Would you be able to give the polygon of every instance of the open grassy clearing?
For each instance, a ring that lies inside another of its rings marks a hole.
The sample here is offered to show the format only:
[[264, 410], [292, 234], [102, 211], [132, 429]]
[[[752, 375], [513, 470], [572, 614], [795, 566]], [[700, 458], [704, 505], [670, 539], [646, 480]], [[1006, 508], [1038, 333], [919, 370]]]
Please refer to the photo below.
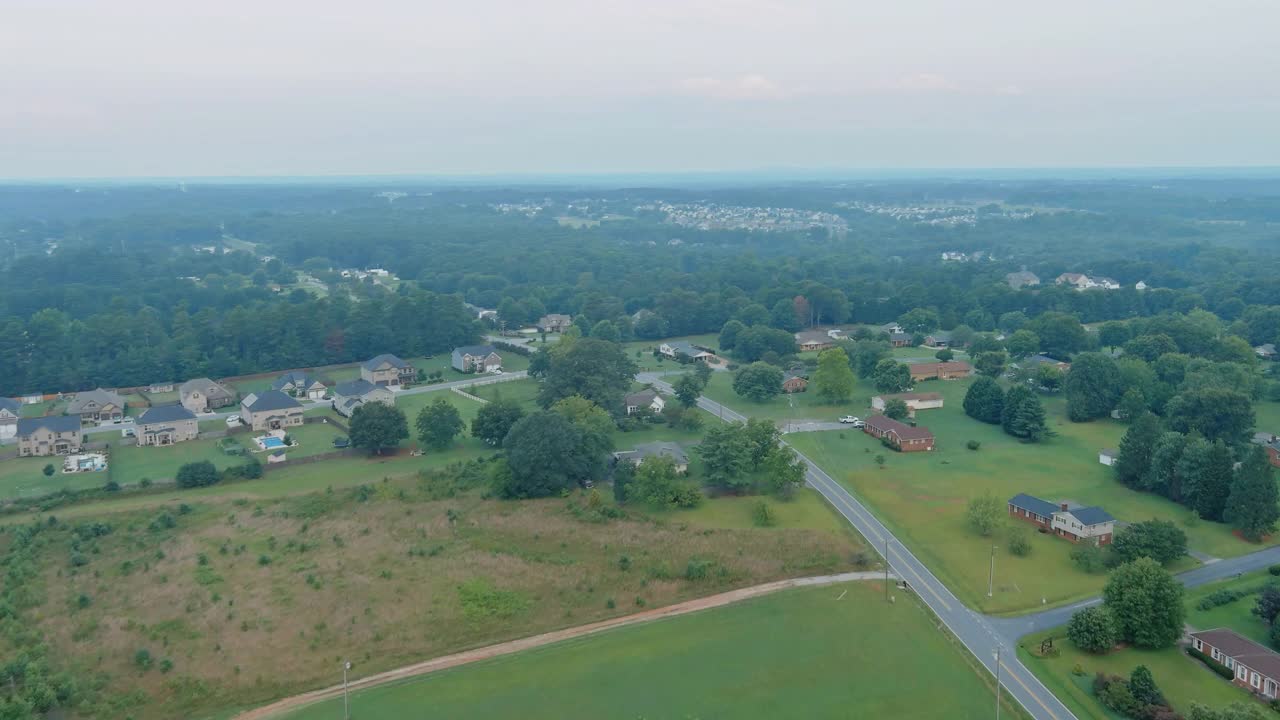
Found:
[[[62, 473], [63, 457], [27, 457], [0, 461], [0, 499], [12, 499], [22, 497], [34, 497], [61, 490], [79, 490], [103, 486], [109, 478], [106, 472]], [[43, 472], [45, 465], [54, 465], [55, 471], [52, 476], [45, 476]]]
[[1251, 594], [1224, 605], [1207, 610], [1200, 610], [1196, 606], [1201, 599], [1216, 591], [1226, 589], [1251, 589], [1268, 584], [1280, 586], [1280, 579], [1264, 571], [1245, 574], [1240, 577], [1209, 584], [1187, 591], [1187, 624], [1199, 630], [1227, 627], [1268, 647], [1272, 646], [1268, 637], [1270, 628], [1262, 619], [1252, 613], [1259, 595]]
[[491, 402], [500, 398], [505, 400], [517, 402], [528, 410], [533, 410], [536, 406], [536, 399], [540, 385], [535, 379], [523, 379], [467, 388], [465, 388], [466, 392]]
[[[336, 657], [351, 657], [364, 672], [376, 672], [420, 659], [786, 577], [847, 571], [863, 544], [848, 528], [818, 527], [724, 528], [700, 524], [697, 515], [649, 518], [636, 509], [625, 519], [598, 522], [583, 513], [584, 497], [516, 502], [488, 500], [443, 480], [373, 481], [365, 492], [344, 490], [257, 501], [185, 493], [178, 495], [192, 510], [180, 513], [177, 504], [121, 514], [96, 513], [94, 520], [111, 523], [113, 531], [82, 548], [87, 565], [68, 564], [70, 532], [50, 529], [36, 559], [44, 603], [25, 619], [46, 634], [56, 664], [110, 677], [106, 687], [141, 692], [148, 700], [126, 711], [135, 718], [192, 717], [229, 705], [261, 702], [331, 682]], [[132, 657], [141, 647], [174, 664], [171, 673], [137, 670]], [[707, 561], [705, 578], [685, 579], [689, 561]], [[149, 528], [163, 510], [178, 520], [172, 530]]]
[[[1033, 552], [1025, 558], [997, 550], [995, 598], [986, 598], [991, 545], [1005, 546], [1008, 532], [1000, 529], [991, 539], [978, 537], [968, 526], [964, 514], [969, 500], [989, 490], [1003, 501], [1021, 491], [1048, 499], [1100, 505], [1124, 522], [1154, 518], [1171, 519], [1186, 531], [1191, 548], [1223, 558], [1255, 551], [1259, 546], [1237, 539], [1226, 525], [1193, 521], [1189, 510], [1158, 496], [1131, 491], [1115, 481], [1112, 470], [1096, 462], [1101, 447], [1115, 447], [1125, 427], [1109, 420], [1077, 425], [1066, 420], [1064, 402], [1059, 398], [1045, 399], [1051, 427], [1060, 435], [1040, 445], [1024, 444], [1005, 435], [998, 427], [981, 424], [963, 414], [962, 400], [969, 381], [937, 381], [918, 384], [917, 389], [943, 392], [946, 407], [919, 413], [918, 421], [937, 435], [937, 448], [931, 453], [903, 454], [892, 452], [867, 435], [854, 431], [791, 434], [789, 441], [866, 501], [871, 508], [965, 603], [988, 612], [1015, 612], [1097, 593], [1105, 582], [1105, 576], [1084, 574], [1069, 560], [1070, 542], [1032, 532]], [[980, 451], [970, 451], [964, 446], [969, 439], [981, 442]], [[885, 455], [885, 469], [878, 469], [874, 457]], [[740, 400], [734, 407], [747, 409]]]
[[870, 412], [870, 397], [876, 394], [870, 384], [859, 380], [850, 402], [834, 404], [825, 404], [811, 386], [808, 391], [791, 395], [779, 395], [761, 404], [737, 395], [732, 389], [733, 375], [729, 372], [716, 372], [702, 393], [707, 397], [751, 417], [766, 418], [781, 422], [791, 419], [833, 422], [843, 415], [852, 414], [864, 417]]
[[[1018, 647], [1018, 657], [1080, 720], [1120, 720], [1117, 716], [1099, 703], [1093, 694], [1092, 683], [1096, 673], [1101, 672], [1128, 677], [1138, 665], [1146, 665], [1168, 700], [1176, 710], [1186, 714], [1192, 701], [1219, 709], [1233, 702], [1249, 702], [1250, 694], [1216, 675], [1200, 662], [1188, 656], [1178, 647], [1155, 651], [1126, 648], [1103, 655], [1092, 655], [1078, 650], [1065, 636], [1065, 628], [1059, 628], [1047, 633], [1034, 634], [1020, 639]], [[1041, 657], [1038, 652], [1041, 641], [1052, 634], [1058, 655], [1054, 657]], [[1076, 675], [1072, 670], [1078, 665], [1084, 674]]]
[[[990, 678], [971, 669], [966, 654], [935, 627], [935, 621], [914, 600], [885, 604], [879, 582], [793, 590], [721, 608], [611, 631], [352, 695], [352, 716], [372, 720], [421, 716], [426, 712], [446, 718], [549, 718], [586, 717], [707, 718], [849, 717], [984, 718], [990, 716], [994, 699]], [[286, 716], [290, 720], [309, 720], [341, 716], [341, 699], [307, 707]], [[1024, 717], [1020, 709], [1006, 703], [1006, 717]], [[936, 694], [940, 687], [946, 690], [945, 703]]]
[[[110, 441], [110, 466], [111, 478], [122, 485], [135, 485], [145, 478], [153, 481], [172, 480], [181, 466], [188, 463], [209, 460], [220, 469], [244, 463], [244, 457], [227, 455], [218, 447], [217, 440], [201, 438], [164, 447], [138, 447], [135, 439], [116, 437]], [[251, 440], [251, 433], [235, 436], [246, 449], [256, 449]]]

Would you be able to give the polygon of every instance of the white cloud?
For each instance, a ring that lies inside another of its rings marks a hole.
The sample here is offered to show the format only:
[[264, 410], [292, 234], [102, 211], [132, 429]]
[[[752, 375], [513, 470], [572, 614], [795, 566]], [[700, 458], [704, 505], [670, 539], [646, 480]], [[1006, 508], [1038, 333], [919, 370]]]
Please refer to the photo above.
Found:
[[711, 76], [687, 78], [677, 83], [677, 90], [684, 94], [718, 99], [741, 100], [755, 100], [778, 99], [786, 94], [781, 86], [765, 76], [757, 74], [747, 74], [727, 79]]
[[946, 76], [934, 73], [920, 73], [902, 78], [895, 83], [891, 84], [891, 89], [928, 92], [933, 91], [955, 91], [961, 89], [958, 85], [949, 80]]

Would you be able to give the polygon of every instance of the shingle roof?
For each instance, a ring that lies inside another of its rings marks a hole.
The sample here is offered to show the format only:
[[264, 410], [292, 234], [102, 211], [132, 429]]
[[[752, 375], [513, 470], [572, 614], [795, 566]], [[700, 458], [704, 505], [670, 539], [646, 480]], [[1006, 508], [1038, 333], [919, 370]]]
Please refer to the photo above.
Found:
[[891, 341], [896, 342], [908, 342], [912, 340], [913, 336], [909, 334], [905, 333], [891, 333], [890, 336]]
[[306, 373], [299, 371], [290, 371], [282, 375], [274, 381], [271, 387], [274, 390], [281, 390], [287, 385], [304, 388], [312, 383]]
[[641, 406], [651, 404], [657, 395], [657, 392], [651, 388], [647, 388], [636, 392], [626, 395], [624, 401], [627, 406]]
[[223, 386], [215, 382], [208, 378], [197, 378], [184, 382], [179, 388], [181, 396], [185, 397], [189, 395], [193, 392], [199, 392], [210, 398], [231, 397], [233, 396], [232, 392]]
[[824, 331], [814, 330], [795, 332], [795, 339], [798, 344], [814, 343], [819, 344], [830, 344], [835, 341]]
[[363, 378], [337, 384], [334, 388], [334, 394], [338, 396], [347, 397], [357, 397], [364, 396], [378, 387]]
[[883, 415], [873, 415], [865, 421], [867, 426], [878, 430], [882, 433], [894, 432], [901, 440], [913, 440], [932, 439], [934, 435], [925, 427], [914, 427]]
[[1191, 637], [1199, 639], [1224, 653], [1236, 661], [1273, 679], [1280, 679], [1280, 655], [1263, 646], [1228, 629], [1219, 628], [1205, 631], [1191, 633]]
[[1083, 525], [1088, 526], [1100, 524], [1108, 522], [1114, 522], [1115, 518], [1101, 508], [1096, 506], [1088, 507], [1069, 510], [1068, 513], [1072, 515]]
[[81, 414], [90, 403], [96, 403], [98, 407], [111, 404], [123, 409], [125, 405], [125, 399], [118, 394], [101, 388], [89, 391], [79, 392], [69, 404], [67, 410], [67, 414]]
[[1008, 504], [1014, 507], [1026, 510], [1043, 517], [1051, 517], [1060, 510], [1059, 506], [1055, 504], [1023, 493], [1019, 493], [1009, 500]]
[[268, 390], [256, 396], [251, 405], [245, 405], [250, 412], [259, 412], [277, 410], [302, 408], [297, 400], [286, 394], [277, 390]]
[[17, 425], [17, 436], [27, 436], [43, 428], [55, 432], [70, 432], [79, 431], [81, 427], [81, 419], [77, 416], [70, 415], [66, 416], [49, 416], [34, 418], [19, 418]]
[[666, 343], [667, 346], [670, 347], [673, 352], [677, 354], [683, 353], [692, 357], [698, 354], [700, 350], [687, 341], [676, 341]]
[[381, 354], [362, 363], [362, 367], [371, 371], [376, 370], [384, 364], [387, 364], [395, 368], [403, 368], [407, 366], [407, 363], [396, 356], [391, 354]]
[[0, 409], [4, 409], [7, 410], [16, 416], [20, 411], [21, 405], [18, 401], [8, 398], [0, 397]]
[[496, 354], [496, 349], [491, 345], [474, 345], [470, 346], [463, 346], [455, 348], [454, 352], [464, 355], [469, 355], [475, 357], [485, 357], [491, 354]]
[[196, 415], [180, 404], [158, 405], [149, 409], [136, 421], [140, 424], [165, 423], [196, 419]]
[[622, 458], [632, 458], [636, 457], [645, 458], [662, 456], [671, 458], [678, 464], [688, 464], [688, 455], [679, 444], [672, 442], [654, 442], [637, 445], [630, 451], [623, 451], [617, 455]]
[[934, 392], [908, 392], [904, 393], [887, 394], [876, 396], [885, 401], [893, 399], [899, 399], [904, 401], [909, 401], [913, 400], [920, 401], [934, 401], [943, 399], [942, 393]]

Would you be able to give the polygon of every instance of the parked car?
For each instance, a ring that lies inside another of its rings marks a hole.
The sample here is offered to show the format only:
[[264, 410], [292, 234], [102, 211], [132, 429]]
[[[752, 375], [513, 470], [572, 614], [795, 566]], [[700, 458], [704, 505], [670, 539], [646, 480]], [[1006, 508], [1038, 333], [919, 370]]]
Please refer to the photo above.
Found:
[[121, 433], [122, 437], [128, 438], [131, 437], [136, 437], [136, 433], [134, 428], [125, 427], [127, 428], [122, 428]]
[[843, 424], [856, 424], [861, 421], [858, 417], [849, 415], [839, 418], [839, 422]]
[[228, 427], [233, 427], [241, 423], [241, 417], [237, 414], [231, 414], [226, 419], [226, 423]]

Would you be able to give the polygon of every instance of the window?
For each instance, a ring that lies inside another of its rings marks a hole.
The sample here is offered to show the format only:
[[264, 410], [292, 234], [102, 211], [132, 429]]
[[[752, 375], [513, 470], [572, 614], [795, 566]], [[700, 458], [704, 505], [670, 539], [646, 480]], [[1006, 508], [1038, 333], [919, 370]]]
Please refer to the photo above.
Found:
[[1212, 658], [1216, 660], [1219, 659], [1219, 651], [1215, 648], [1213, 648], [1211, 654]]
[[1196, 650], [1201, 651], [1203, 650], [1203, 642], [1198, 638], [1194, 640], [1194, 645]]
[[1260, 687], [1260, 675], [1256, 672], [1252, 672], [1250, 680], [1252, 687], [1256, 688]]

